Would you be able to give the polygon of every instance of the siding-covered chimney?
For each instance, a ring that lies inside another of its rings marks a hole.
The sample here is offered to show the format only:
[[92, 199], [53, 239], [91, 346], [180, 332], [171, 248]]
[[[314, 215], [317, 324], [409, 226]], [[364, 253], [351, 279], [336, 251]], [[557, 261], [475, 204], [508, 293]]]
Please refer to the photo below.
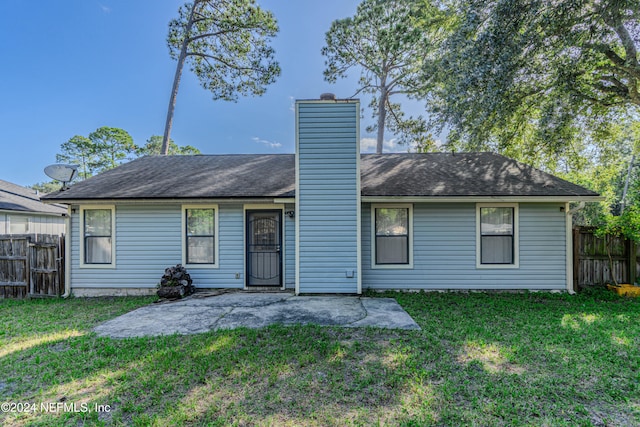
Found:
[[300, 100], [296, 102], [296, 293], [361, 293], [360, 257], [360, 212], [361, 208], [360, 191], [359, 100], [337, 100], [333, 94], [322, 94], [320, 100]]

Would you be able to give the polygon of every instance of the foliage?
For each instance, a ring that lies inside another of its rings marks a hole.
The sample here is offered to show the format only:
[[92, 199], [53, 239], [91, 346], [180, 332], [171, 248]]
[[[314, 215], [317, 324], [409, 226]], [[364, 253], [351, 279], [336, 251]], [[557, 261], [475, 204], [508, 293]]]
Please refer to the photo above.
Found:
[[[590, 203], [583, 209], [578, 210], [574, 216], [574, 224], [593, 226], [600, 226], [611, 213], [617, 213], [625, 206], [640, 205], [640, 179], [637, 166], [638, 146], [640, 142], [640, 121], [619, 121], [608, 126], [604, 132], [599, 132], [591, 136], [585, 135], [584, 139], [571, 145], [572, 151], [563, 157], [570, 161], [563, 161], [561, 156], [556, 160], [564, 165], [554, 171], [559, 175], [570, 181], [594, 190], [604, 197], [605, 201], [601, 203]], [[628, 179], [628, 183], [626, 195], [624, 190]]]
[[90, 133], [88, 137], [93, 144], [98, 172], [101, 171], [111, 169], [131, 159], [131, 155], [135, 152], [136, 148], [132, 138], [128, 132], [123, 129], [103, 126]]
[[601, 237], [607, 235], [626, 238], [640, 243], [640, 206], [630, 206], [623, 211], [620, 215], [616, 216], [609, 214], [604, 216], [602, 222], [596, 231], [596, 235]]
[[84, 136], [76, 135], [71, 138], [60, 146], [62, 152], [56, 155], [56, 162], [75, 164], [79, 166], [77, 180], [83, 180], [95, 174], [98, 169], [97, 157], [96, 153], [98, 149], [92, 140]]
[[[147, 141], [145, 145], [136, 149], [136, 155], [140, 157], [144, 156], [161, 155], [162, 140], [162, 136], [152, 135]], [[169, 141], [168, 155], [190, 155], [201, 154], [200, 150], [190, 145], [183, 146], [179, 146], [172, 140]]]
[[[88, 137], [76, 135], [61, 145], [61, 153], [56, 155], [56, 161], [78, 165], [78, 175], [73, 181], [81, 181], [96, 174], [115, 167], [129, 160], [134, 156], [138, 157], [161, 154], [162, 137], [154, 135], [149, 138], [144, 146], [140, 147], [136, 146], [132, 138], [127, 131], [118, 128], [102, 127], [91, 133]], [[200, 154], [200, 150], [190, 145], [180, 146], [171, 141], [169, 148], [169, 155], [187, 155]], [[60, 190], [61, 184], [56, 181], [33, 184], [31, 188], [46, 193]]]
[[111, 169], [130, 159], [130, 155], [134, 153], [136, 148], [131, 136], [125, 130], [105, 126], [97, 129], [87, 137], [76, 135], [61, 145], [61, 153], [56, 155], [56, 161], [60, 162], [76, 164], [79, 166], [77, 180], [83, 180], [105, 170]]
[[[353, 96], [362, 93], [372, 94], [372, 100], [369, 106], [376, 124], [366, 129], [370, 132], [377, 130], [377, 152], [381, 154], [384, 139], [385, 127], [398, 135], [401, 143], [412, 142], [417, 137], [425, 147], [430, 145], [426, 122], [421, 116], [405, 118], [398, 103], [391, 103], [390, 98], [396, 95], [412, 96], [416, 94], [418, 81], [423, 63], [434, 49], [434, 32], [414, 25], [416, 12], [416, 2], [409, 0], [364, 0], [358, 7], [355, 16], [334, 21], [325, 37], [326, 43], [321, 52], [326, 57], [324, 75], [326, 80], [333, 83], [339, 78], [345, 78], [351, 69], [360, 69], [359, 89]], [[429, 13], [437, 15], [437, 8], [425, 6]]]
[[[640, 3], [633, 1], [599, 2], [592, 0], [562, 0], [551, 2], [543, 0], [443, 0], [438, 3], [447, 23], [440, 29], [446, 34], [434, 60], [425, 62], [422, 81], [422, 92], [435, 129], [448, 129], [447, 149], [459, 151], [494, 151], [556, 174], [601, 193], [608, 200], [601, 204], [592, 203], [578, 212], [575, 219], [578, 224], [595, 225], [602, 223], [612, 207], [637, 204], [639, 184], [634, 161], [640, 136], [638, 120], [640, 70], [637, 49], [640, 38]], [[425, 17], [421, 24], [430, 31], [433, 25]], [[624, 191], [628, 181], [629, 192]]]
[[586, 134], [596, 133], [640, 105], [640, 68], [637, 57], [639, 4], [636, 0], [601, 2], [590, 0], [562, 0], [551, 2], [544, 0], [453, 0], [441, 2], [441, 6], [452, 18], [447, 38], [439, 52], [439, 61], [429, 62], [424, 70], [424, 82], [436, 83], [426, 85], [423, 95], [429, 99], [429, 108], [436, 124], [450, 128], [449, 143], [456, 149], [524, 150], [532, 157], [541, 153], [550, 160], [562, 154]]
[[[599, 237], [605, 238], [607, 253], [609, 257], [609, 271], [613, 271], [614, 267], [612, 255], [613, 238], [606, 239], [607, 236], [616, 237], [621, 237], [636, 242], [640, 242], [640, 205], [627, 207], [620, 215], [614, 215], [607, 213], [601, 216], [599, 225], [594, 234]], [[619, 285], [613, 273], [611, 277], [615, 285]]]
[[170, 22], [167, 42], [171, 57], [178, 61], [168, 110], [162, 149], [162, 154], [167, 154], [176, 99], [183, 66], [187, 62], [203, 87], [211, 92], [214, 100], [218, 99], [236, 101], [239, 95], [262, 95], [266, 90], [266, 86], [274, 82], [280, 73], [280, 66], [274, 59], [274, 49], [268, 44], [278, 31], [278, 25], [271, 12], [261, 9], [254, 0], [195, 0], [191, 3], [187, 3], [179, 8], [178, 17]]
[[43, 194], [47, 194], [55, 192], [60, 190], [62, 186], [61, 182], [54, 180], [45, 182], [36, 183], [28, 187], [39, 192]]

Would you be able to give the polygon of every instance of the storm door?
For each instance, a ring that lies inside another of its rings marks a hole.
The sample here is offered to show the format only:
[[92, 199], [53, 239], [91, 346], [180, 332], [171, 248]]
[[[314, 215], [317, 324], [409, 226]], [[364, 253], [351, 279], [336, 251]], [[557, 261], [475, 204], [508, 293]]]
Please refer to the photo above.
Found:
[[280, 211], [247, 211], [247, 243], [246, 247], [247, 257], [247, 286], [282, 286], [282, 258], [281, 243], [282, 239], [281, 226], [282, 215]]

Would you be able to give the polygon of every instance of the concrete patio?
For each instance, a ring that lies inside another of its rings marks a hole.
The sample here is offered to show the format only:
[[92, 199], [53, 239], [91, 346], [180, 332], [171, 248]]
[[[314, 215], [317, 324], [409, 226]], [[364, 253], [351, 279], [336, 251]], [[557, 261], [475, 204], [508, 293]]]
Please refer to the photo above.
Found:
[[196, 295], [179, 301], [149, 305], [135, 310], [101, 324], [94, 329], [98, 335], [119, 338], [181, 334], [194, 334], [206, 332], [211, 330], [232, 329], [240, 327], [259, 328], [274, 324], [292, 325], [299, 324], [313, 324], [325, 326], [354, 327], [374, 327], [394, 329], [416, 330], [420, 328], [416, 323], [393, 298], [376, 298], [349, 296], [295, 296], [290, 293], [257, 293], [236, 292], [204, 297]]

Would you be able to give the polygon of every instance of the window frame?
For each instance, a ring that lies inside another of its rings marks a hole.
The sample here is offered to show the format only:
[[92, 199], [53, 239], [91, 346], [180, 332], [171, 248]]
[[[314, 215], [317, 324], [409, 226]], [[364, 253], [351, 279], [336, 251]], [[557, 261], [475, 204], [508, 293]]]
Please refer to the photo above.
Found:
[[[189, 205], [182, 205], [181, 209], [182, 251], [182, 263], [186, 268], [193, 269], [219, 269], [219, 208], [217, 204], [191, 204]], [[213, 210], [214, 216], [214, 263], [188, 263], [187, 254], [188, 249], [187, 244], [188, 235], [187, 232], [187, 210], [191, 210], [194, 209], [209, 209]]]
[[[519, 203], [476, 203], [476, 269], [519, 269]], [[513, 263], [509, 264], [496, 264], [482, 263], [482, 245], [481, 240], [482, 236], [481, 231], [481, 208], [513, 208]]]
[[[80, 268], [105, 269], [112, 269], [116, 268], [116, 212], [115, 205], [87, 205], [85, 206], [80, 206], [79, 214], [80, 216], [80, 233], [79, 237], [80, 243]], [[111, 210], [111, 263], [87, 263], [86, 260], [85, 233], [85, 210]]]
[[[371, 231], [370, 235], [371, 247], [370, 255], [371, 261], [371, 269], [414, 269], [413, 256], [413, 204], [371, 204], [370, 213], [370, 225]], [[376, 220], [376, 209], [408, 209], [408, 231], [407, 235], [408, 239], [408, 263], [404, 264], [378, 264], [376, 261], [377, 257]]]
[[[8, 225], [8, 234], [13, 235], [18, 235], [29, 234], [31, 231], [31, 219], [29, 216], [10, 214], [7, 216], [8, 222], [7, 227]], [[13, 230], [14, 225], [14, 221], [19, 219], [25, 226], [25, 231], [22, 233], [15, 233]]]

